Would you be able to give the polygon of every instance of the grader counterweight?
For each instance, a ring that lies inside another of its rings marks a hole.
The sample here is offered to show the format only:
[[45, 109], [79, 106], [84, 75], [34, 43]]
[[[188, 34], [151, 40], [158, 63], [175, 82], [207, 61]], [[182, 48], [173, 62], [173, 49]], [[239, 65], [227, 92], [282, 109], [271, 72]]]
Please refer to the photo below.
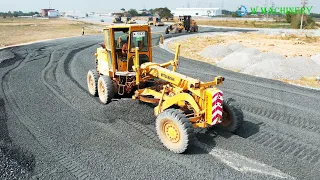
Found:
[[[155, 125], [159, 138], [165, 147], [176, 153], [184, 153], [192, 143], [194, 136], [194, 128], [206, 128], [218, 126], [231, 132], [234, 132], [241, 126], [243, 119], [241, 108], [237, 105], [235, 101], [230, 99], [223, 100], [223, 92], [216, 88], [224, 82], [224, 77], [218, 76], [209, 82], [203, 82], [198, 79], [186, 76], [177, 72], [179, 61], [180, 44], [178, 45], [176, 51], [174, 59], [162, 64], [154, 63], [152, 59], [151, 32], [149, 25], [125, 25], [121, 26], [110, 26], [105, 28], [105, 40], [101, 47], [97, 49], [96, 58], [96, 69], [88, 71], [87, 81], [90, 94], [94, 96], [98, 95], [101, 102], [105, 104], [110, 103], [112, 99], [116, 94], [121, 95], [125, 92], [129, 94], [133, 94], [132, 98], [141, 101], [154, 104], [154, 115], [157, 116]], [[124, 43], [128, 50], [125, 58], [122, 57], [123, 49], [119, 48]], [[172, 71], [168, 68], [172, 65]]]

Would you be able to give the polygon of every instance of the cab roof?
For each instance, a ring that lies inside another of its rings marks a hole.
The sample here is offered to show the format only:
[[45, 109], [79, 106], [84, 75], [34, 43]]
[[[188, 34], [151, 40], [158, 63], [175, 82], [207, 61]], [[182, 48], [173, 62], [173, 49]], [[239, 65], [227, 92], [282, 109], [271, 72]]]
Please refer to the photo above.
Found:
[[145, 24], [113, 24], [109, 25], [104, 28], [104, 30], [107, 29], [118, 29], [118, 28], [120, 29], [125, 28], [129, 28], [131, 27], [136, 28], [140, 28], [138, 27], [142, 28], [146, 28], [145, 27], [149, 28], [149, 25]]

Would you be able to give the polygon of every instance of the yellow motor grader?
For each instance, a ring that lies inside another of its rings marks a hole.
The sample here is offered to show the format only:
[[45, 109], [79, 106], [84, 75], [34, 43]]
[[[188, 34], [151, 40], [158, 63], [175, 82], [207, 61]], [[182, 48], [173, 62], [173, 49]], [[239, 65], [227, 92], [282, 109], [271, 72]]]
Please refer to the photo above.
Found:
[[126, 24], [137, 24], [137, 22], [130, 17], [127, 17], [126, 20]]
[[[182, 153], [187, 150], [195, 139], [194, 128], [209, 128], [214, 126], [218, 126], [223, 129], [234, 132], [240, 127], [243, 121], [243, 117], [241, 109], [233, 99], [223, 99], [223, 92], [216, 87], [222, 84], [225, 78], [221, 76], [214, 77], [211, 82], [203, 82], [198, 79], [186, 76], [177, 72], [179, 61], [180, 44], [177, 45], [176, 51], [174, 59], [162, 64], [154, 63], [152, 57], [152, 42], [151, 29], [149, 25], [116, 25], [104, 27], [104, 41], [95, 54], [95, 67], [87, 72], [87, 82], [89, 93], [93, 96], [98, 96], [101, 103], [106, 104], [111, 103], [115, 96], [121, 96], [127, 94], [132, 95], [133, 99], [140, 101], [154, 104], [154, 115], [156, 116], [155, 127], [160, 140], [167, 149], [176, 153]], [[164, 43], [162, 34], [160, 37], [160, 43]], [[168, 68], [172, 65], [172, 69]]]
[[164, 26], [164, 22], [162, 22], [160, 17], [153, 17], [155, 18], [151, 17], [148, 17], [148, 23], [147, 21], [148, 25], [160, 26]]
[[175, 33], [181, 33], [184, 29], [187, 32], [198, 32], [199, 28], [195, 20], [194, 21], [190, 15], [185, 15], [183, 16], [179, 16], [179, 21], [176, 23], [170, 25], [166, 28], [165, 33], [168, 34], [172, 31]]
[[122, 20], [121, 16], [116, 16], [113, 20], [112, 22], [115, 23], [124, 23]]

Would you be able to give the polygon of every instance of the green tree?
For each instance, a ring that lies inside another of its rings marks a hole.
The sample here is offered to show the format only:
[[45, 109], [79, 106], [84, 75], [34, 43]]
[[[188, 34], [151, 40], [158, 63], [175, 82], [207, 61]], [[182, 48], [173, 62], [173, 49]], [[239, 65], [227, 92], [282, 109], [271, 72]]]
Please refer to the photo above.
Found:
[[150, 16], [151, 14], [153, 17], [154, 13], [154, 9], [149, 9]]
[[136, 9], [132, 9], [128, 10], [128, 12], [129, 13], [131, 17], [138, 16], [139, 14]]
[[125, 8], [121, 8], [121, 11], [125, 11]]
[[[315, 20], [312, 17], [304, 15], [303, 18], [303, 28], [306, 29], [314, 29], [316, 26]], [[299, 29], [300, 27], [301, 19], [301, 15], [292, 15], [291, 18], [291, 26], [292, 28]]]
[[163, 8], [156, 8], [154, 9], [154, 13], [159, 15], [161, 19], [164, 18], [168, 19], [167, 20], [167, 22], [169, 18], [173, 17], [173, 14], [171, 13], [171, 9], [170, 11], [167, 7]]
[[287, 23], [291, 23], [292, 21], [292, 13], [288, 12], [286, 14], [286, 21]]
[[12, 17], [12, 12], [10, 11], [8, 11], [7, 15], [8, 17]]

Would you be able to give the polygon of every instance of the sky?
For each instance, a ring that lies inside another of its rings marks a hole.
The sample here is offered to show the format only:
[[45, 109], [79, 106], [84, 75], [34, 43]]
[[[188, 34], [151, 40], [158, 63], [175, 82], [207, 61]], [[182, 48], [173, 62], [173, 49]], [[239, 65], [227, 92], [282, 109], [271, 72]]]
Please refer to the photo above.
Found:
[[[41, 9], [49, 7], [49, 1], [50, 3], [50, 7], [59, 10], [60, 12], [67, 11], [95, 12], [102, 13], [107, 12], [118, 11], [122, 8], [129, 9], [148, 9], [160, 7], [168, 7], [172, 12], [175, 8], [184, 7], [194, 7], [219, 7], [225, 9], [234, 11], [241, 5], [245, 5], [247, 8], [259, 6], [260, 7], [265, 6], [265, 1], [274, 2], [276, 7], [294, 7], [301, 6], [301, 0], [182, 0], [184, 1], [178, 0], [124, 0], [120, 1], [110, 0], [0, 0], [0, 12], [15, 11], [20, 11], [26, 12], [33, 11], [41, 11]], [[320, 13], [320, 0], [308, 0], [308, 6], [313, 6], [311, 13]]]

